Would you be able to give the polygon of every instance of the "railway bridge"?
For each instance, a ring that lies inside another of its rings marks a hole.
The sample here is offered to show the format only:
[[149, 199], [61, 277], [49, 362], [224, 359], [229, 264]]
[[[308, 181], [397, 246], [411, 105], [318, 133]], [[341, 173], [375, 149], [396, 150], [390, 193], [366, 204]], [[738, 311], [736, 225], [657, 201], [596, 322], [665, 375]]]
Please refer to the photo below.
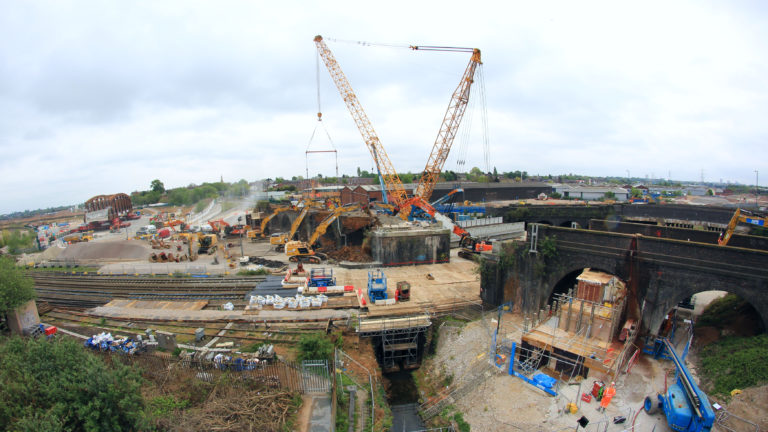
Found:
[[514, 205], [502, 207], [492, 207], [488, 209], [489, 216], [503, 216], [505, 222], [513, 222], [540, 223], [556, 226], [571, 227], [575, 224], [582, 229], [589, 226], [590, 219], [631, 222], [636, 222], [661, 226], [668, 226], [686, 228], [696, 228], [717, 231], [723, 230], [728, 223], [734, 212], [735, 208], [668, 204], [636, 205], [624, 203], [625, 204], [573, 205]]
[[628, 302], [630, 316], [642, 317], [643, 327], [653, 333], [657, 333], [667, 313], [681, 301], [699, 292], [717, 290], [733, 293], [750, 302], [760, 314], [764, 324], [768, 322], [768, 252], [736, 247], [727, 247], [690, 241], [611, 232], [595, 231], [531, 224], [528, 228], [528, 243], [517, 243], [512, 250], [501, 255], [483, 260], [481, 271], [482, 298], [487, 303], [497, 305], [513, 299], [526, 312], [536, 312], [545, 305], [559, 282], [587, 268], [601, 270], [615, 275], [628, 282], [628, 286], [636, 301]]

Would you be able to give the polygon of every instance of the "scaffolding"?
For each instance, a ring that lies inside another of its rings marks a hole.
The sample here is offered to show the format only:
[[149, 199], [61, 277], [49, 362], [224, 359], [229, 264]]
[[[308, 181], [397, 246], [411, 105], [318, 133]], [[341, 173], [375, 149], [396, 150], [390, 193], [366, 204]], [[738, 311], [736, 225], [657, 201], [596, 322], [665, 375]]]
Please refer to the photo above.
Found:
[[419, 366], [427, 330], [432, 323], [428, 315], [420, 315], [411, 317], [372, 319], [359, 319], [357, 331], [360, 337], [372, 337], [380, 348], [379, 354], [382, 368], [386, 371], [395, 370], [400, 366], [404, 369], [413, 369]]

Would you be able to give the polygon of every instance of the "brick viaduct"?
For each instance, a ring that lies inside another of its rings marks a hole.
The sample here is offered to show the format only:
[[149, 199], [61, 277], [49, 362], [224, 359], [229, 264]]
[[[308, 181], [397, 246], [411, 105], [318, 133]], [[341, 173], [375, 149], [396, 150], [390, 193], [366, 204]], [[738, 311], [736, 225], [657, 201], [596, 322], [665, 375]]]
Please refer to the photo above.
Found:
[[698, 292], [713, 290], [721, 290], [736, 294], [750, 302], [762, 317], [763, 323], [768, 324], [768, 252], [764, 251], [690, 241], [611, 232], [595, 231], [533, 224], [528, 227], [529, 240], [535, 227], [537, 228], [536, 252], [531, 253], [531, 241], [517, 244], [511, 254], [483, 261], [481, 271], [483, 301], [492, 304], [512, 300], [526, 312], [537, 311], [545, 305], [558, 282], [568, 275], [587, 267], [608, 272], [627, 281], [631, 291], [636, 293], [637, 302], [629, 304], [628, 315], [642, 316], [642, 327], [652, 333], [657, 332], [666, 314], [682, 300]]
[[504, 222], [512, 222], [541, 223], [556, 226], [571, 227], [573, 221], [583, 228], [588, 228], [590, 219], [622, 221], [636, 221], [661, 225], [718, 229], [727, 224], [735, 209], [722, 207], [681, 205], [666, 204], [662, 205], [640, 205], [616, 204], [614, 205], [531, 205], [488, 208], [489, 216], [504, 216]]

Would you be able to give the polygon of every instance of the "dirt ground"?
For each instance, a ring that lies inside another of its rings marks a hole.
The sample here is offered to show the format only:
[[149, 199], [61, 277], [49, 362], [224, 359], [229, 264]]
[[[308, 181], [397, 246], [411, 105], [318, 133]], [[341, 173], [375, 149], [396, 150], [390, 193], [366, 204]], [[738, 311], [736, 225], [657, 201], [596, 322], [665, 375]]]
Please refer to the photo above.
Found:
[[[508, 375], [505, 368], [492, 373], [488, 378], [455, 403], [473, 430], [492, 431], [557, 431], [575, 427], [576, 421], [583, 415], [591, 421], [586, 431], [602, 430], [607, 425], [607, 431], [622, 431], [629, 427], [636, 413], [635, 431], [671, 431], [662, 415], [650, 416], [640, 411], [645, 397], [663, 390], [665, 373], [674, 370], [670, 362], [642, 357], [628, 374], [622, 374], [616, 381], [617, 393], [604, 415], [596, 410], [598, 404], [594, 399], [588, 403], [579, 400], [579, 391], [588, 393], [595, 378], [605, 381], [605, 377], [592, 375], [583, 381], [580, 389], [577, 383], [561, 387], [558, 397], [552, 397], [516, 377]], [[439, 342], [435, 356], [425, 361], [422, 370], [426, 381], [459, 385], [474, 376], [473, 372], [487, 366], [493, 329], [496, 325], [494, 312], [482, 319], [462, 325], [452, 322], [445, 323], [439, 330]], [[768, 406], [768, 386], [746, 389], [727, 406], [733, 414], [747, 417], [759, 422], [765, 422]], [[506, 313], [503, 318], [499, 339], [521, 340], [521, 315]], [[575, 415], [564, 412], [566, 404], [573, 401], [579, 403], [579, 410]], [[630, 419], [624, 424], [612, 424], [612, 418], [621, 415]], [[423, 400], [429, 400], [437, 395], [422, 392]]]

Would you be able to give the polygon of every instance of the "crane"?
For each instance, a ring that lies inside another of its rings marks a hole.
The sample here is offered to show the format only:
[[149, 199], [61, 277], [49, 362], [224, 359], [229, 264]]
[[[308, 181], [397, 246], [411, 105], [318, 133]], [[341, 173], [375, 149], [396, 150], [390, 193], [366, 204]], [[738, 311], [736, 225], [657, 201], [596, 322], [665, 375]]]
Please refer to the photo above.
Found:
[[465, 112], [469, 99], [471, 87], [474, 82], [475, 69], [482, 64], [480, 50], [476, 48], [442, 47], [435, 46], [411, 46], [413, 50], [433, 51], [472, 52], [471, 57], [459, 84], [453, 93], [435, 142], [420, 180], [413, 194], [425, 200], [429, 200], [446, 161], [455, 137]]
[[735, 230], [735, 229], [739, 222], [747, 223], [758, 226], [765, 227], [768, 218], [751, 214], [750, 212], [737, 208], [726, 229], [718, 240], [718, 244], [722, 246], [727, 245]]
[[[411, 45], [411, 50], [461, 52], [471, 52], [472, 56], [458, 86], [454, 92], [432, 151], [414, 197], [409, 198], [402, 183], [351, 86], [332, 53], [323, 40], [322, 36], [318, 35], [314, 39], [317, 49], [368, 147], [374, 160], [379, 176], [384, 201], [395, 205], [397, 213], [403, 218], [418, 218], [427, 215], [433, 217], [434, 210], [428, 202], [447, 157], [466, 108], [477, 65], [482, 64], [480, 50], [475, 48], [470, 48]], [[411, 211], [414, 206], [420, 211]]]
[[375, 162], [377, 169], [381, 174], [382, 189], [383, 193], [388, 193], [388, 201], [398, 206], [408, 198], [404, 186], [383, 147], [371, 123], [361, 105], [349, 82], [340, 67], [333, 54], [323, 40], [322, 36], [317, 35], [314, 39], [318, 52], [329, 72], [356, 124]]

